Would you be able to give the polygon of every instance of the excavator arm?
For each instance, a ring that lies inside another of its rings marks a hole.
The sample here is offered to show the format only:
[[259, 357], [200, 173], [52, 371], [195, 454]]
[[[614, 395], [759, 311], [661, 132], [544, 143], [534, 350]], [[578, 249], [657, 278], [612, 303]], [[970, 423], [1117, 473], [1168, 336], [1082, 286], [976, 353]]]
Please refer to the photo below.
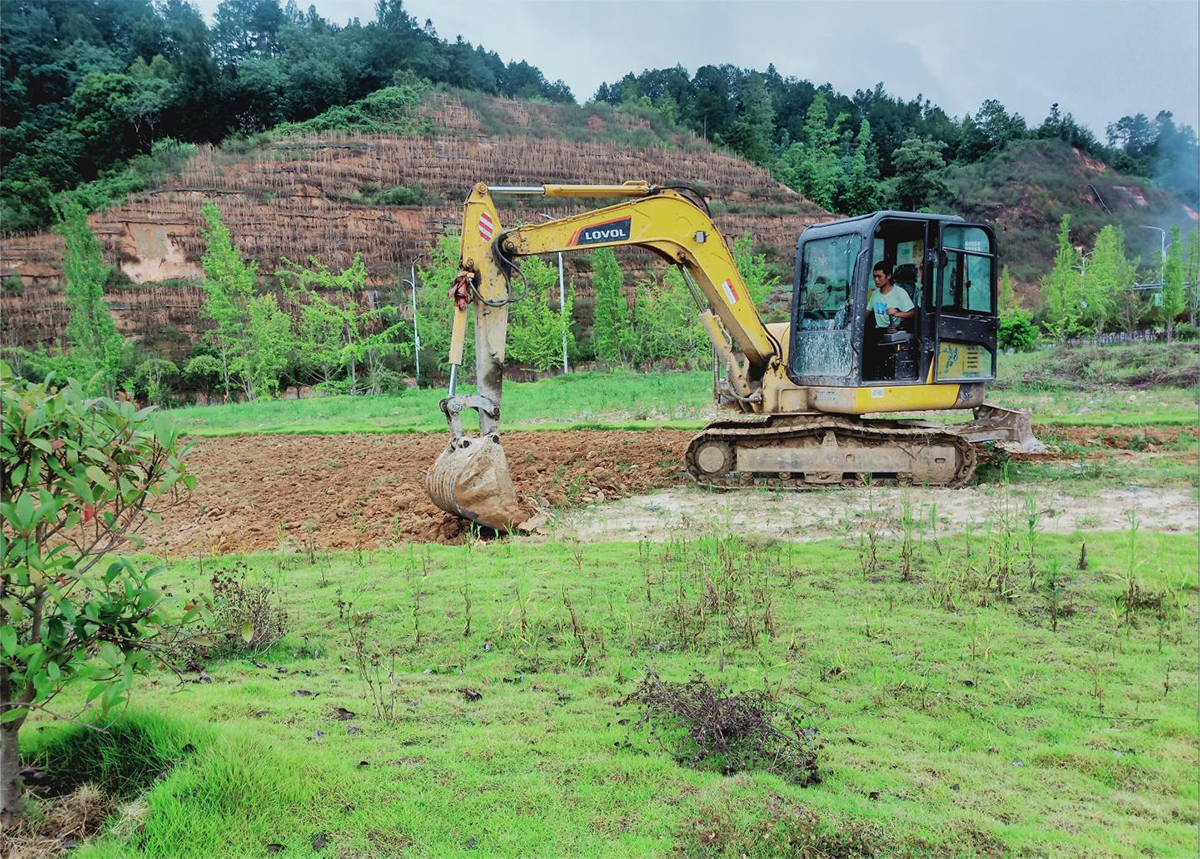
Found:
[[[518, 262], [521, 257], [602, 247], [632, 246], [645, 248], [681, 268], [699, 307], [700, 319], [726, 369], [732, 397], [749, 402], [760, 396], [763, 376], [780, 362], [784, 349], [761, 321], [726, 243], [701, 203], [674, 188], [653, 188], [642, 181], [617, 185], [551, 185], [508, 187], [476, 185], [464, 206], [460, 272], [451, 291], [456, 304], [450, 353], [450, 391], [440, 404], [453, 436], [427, 477], [427, 491], [438, 507], [499, 531], [520, 527], [531, 513], [520, 504], [512, 484], [499, 435], [504, 360], [509, 302], [519, 299], [522, 280]], [[556, 220], [502, 230], [493, 197], [502, 194], [576, 198], [629, 198], [622, 202]], [[465, 397], [457, 393], [458, 371], [463, 359], [468, 314], [474, 309], [476, 393]], [[462, 429], [461, 412], [470, 408], [479, 412], [480, 434], [472, 438]], [[740, 348], [740, 358], [731, 340]]]

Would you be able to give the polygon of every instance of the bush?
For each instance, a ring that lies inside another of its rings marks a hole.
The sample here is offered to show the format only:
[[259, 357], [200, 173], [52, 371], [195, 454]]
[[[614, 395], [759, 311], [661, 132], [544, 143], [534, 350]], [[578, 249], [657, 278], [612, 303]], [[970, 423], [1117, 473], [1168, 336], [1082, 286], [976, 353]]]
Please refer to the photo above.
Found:
[[23, 295], [23, 283], [20, 277], [15, 275], [11, 275], [3, 278], [0, 282], [0, 290], [4, 295], [19, 296]]
[[215, 655], [226, 655], [236, 653], [261, 653], [281, 641], [288, 631], [288, 615], [268, 585], [249, 583], [249, 569], [245, 563], [238, 561], [228, 568], [214, 573], [210, 581], [212, 591], [213, 615], [209, 630], [209, 653]]
[[1038, 338], [1038, 331], [1033, 321], [1033, 315], [1018, 309], [1001, 319], [998, 332], [998, 346], [1003, 349], [1012, 349], [1019, 352], [1032, 351], [1036, 346]]
[[1182, 341], [1195, 341], [1200, 339], [1200, 329], [1189, 323], [1181, 323], [1176, 327], [1175, 334], [1176, 339]]

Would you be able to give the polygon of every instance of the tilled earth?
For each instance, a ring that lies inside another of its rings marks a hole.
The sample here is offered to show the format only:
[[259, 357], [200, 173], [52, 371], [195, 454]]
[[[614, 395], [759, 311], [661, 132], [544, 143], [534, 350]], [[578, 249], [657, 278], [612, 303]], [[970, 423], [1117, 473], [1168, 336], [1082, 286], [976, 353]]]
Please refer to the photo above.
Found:
[[[434, 506], [423, 490], [426, 472], [447, 443], [446, 434], [348, 435], [322, 436], [243, 436], [199, 439], [186, 461], [198, 480], [189, 500], [164, 514], [160, 523], [147, 523], [137, 534], [151, 551], [176, 555], [215, 551], [223, 554], [281, 547], [329, 549], [364, 548], [405, 541], [453, 542], [465, 534], [464, 522]], [[520, 492], [554, 506], [594, 503], [646, 492], [685, 481], [681, 455], [694, 432], [655, 429], [650, 431], [574, 431], [510, 433], [503, 440], [513, 480]]]
[[[455, 542], [466, 534], [464, 522], [434, 506], [424, 492], [424, 475], [447, 441], [444, 434], [381, 435], [377, 434], [321, 436], [255, 435], [199, 439], [187, 461], [198, 482], [189, 499], [138, 532], [147, 549], [162, 554], [231, 553], [288, 547], [294, 550], [367, 548], [407, 541]], [[652, 430], [644, 431], [553, 431], [506, 434], [504, 445], [515, 485], [521, 494], [555, 507], [592, 505], [690, 483], [682, 468], [682, 455], [693, 431]], [[1037, 433], [1084, 446], [1149, 451], [1177, 441], [1179, 429], [1038, 428]]]

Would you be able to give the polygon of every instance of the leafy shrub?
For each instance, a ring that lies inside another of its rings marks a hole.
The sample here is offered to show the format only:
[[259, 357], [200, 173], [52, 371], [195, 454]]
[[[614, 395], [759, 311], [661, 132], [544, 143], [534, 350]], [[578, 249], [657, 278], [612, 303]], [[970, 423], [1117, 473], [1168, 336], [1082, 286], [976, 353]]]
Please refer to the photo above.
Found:
[[1181, 323], [1176, 327], [1175, 334], [1176, 339], [1183, 341], [1195, 341], [1200, 339], [1200, 329], [1189, 323]]
[[3, 278], [0, 282], [0, 290], [4, 295], [19, 296], [23, 295], [23, 283], [20, 277], [15, 275], [11, 275]]
[[1003, 349], [1012, 349], [1019, 352], [1031, 351], [1037, 346], [1038, 332], [1033, 320], [1032, 314], [1018, 309], [1013, 311], [1000, 320], [998, 332], [998, 346]]
[[242, 652], [260, 653], [277, 644], [288, 632], [288, 615], [269, 586], [249, 582], [249, 569], [244, 562], [238, 561], [228, 568], [215, 572], [211, 578], [213, 612], [209, 632], [211, 655], [225, 655]]
[[638, 688], [620, 703], [640, 705], [641, 713], [638, 722], [681, 763], [698, 768], [714, 769], [727, 775], [746, 770], [761, 770], [773, 773], [799, 785], [810, 785], [820, 781], [816, 754], [822, 745], [816, 738], [816, 730], [805, 726], [805, 715], [759, 690], [732, 694], [723, 683], [713, 684], [698, 673], [689, 681], [682, 683], [663, 682], [654, 671], [649, 671]]

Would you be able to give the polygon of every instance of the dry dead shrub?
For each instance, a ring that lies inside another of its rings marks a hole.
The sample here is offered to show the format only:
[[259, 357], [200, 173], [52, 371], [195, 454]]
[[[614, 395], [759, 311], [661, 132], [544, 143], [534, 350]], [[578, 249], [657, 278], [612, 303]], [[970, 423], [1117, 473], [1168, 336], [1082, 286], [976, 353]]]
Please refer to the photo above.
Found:
[[0, 856], [16, 859], [32, 859], [36, 857], [55, 857], [66, 853], [98, 833], [106, 819], [112, 814], [116, 806], [112, 798], [95, 785], [85, 783], [66, 795], [47, 799], [29, 797], [24, 816], [11, 826], [0, 832]]
[[213, 655], [224, 655], [234, 653], [261, 653], [279, 642], [288, 631], [288, 616], [271, 587], [264, 584], [256, 584], [249, 581], [249, 569], [245, 563], [238, 561], [227, 569], [219, 570], [212, 575], [211, 584], [214, 609], [208, 637], [211, 642], [210, 649]]
[[637, 726], [648, 729], [649, 737], [662, 745], [682, 764], [703, 769], [714, 769], [725, 774], [748, 770], [771, 772], [799, 785], [819, 783], [818, 752], [822, 745], [806, 714], [760, 690], [733, 693], [722, 683], [712, 683], [698, 673], [686, 683], [663, 682], [654, 671], [648, 671], [640, 686], [622, 701], [620, 705], [637, 704], [641, 710]]

